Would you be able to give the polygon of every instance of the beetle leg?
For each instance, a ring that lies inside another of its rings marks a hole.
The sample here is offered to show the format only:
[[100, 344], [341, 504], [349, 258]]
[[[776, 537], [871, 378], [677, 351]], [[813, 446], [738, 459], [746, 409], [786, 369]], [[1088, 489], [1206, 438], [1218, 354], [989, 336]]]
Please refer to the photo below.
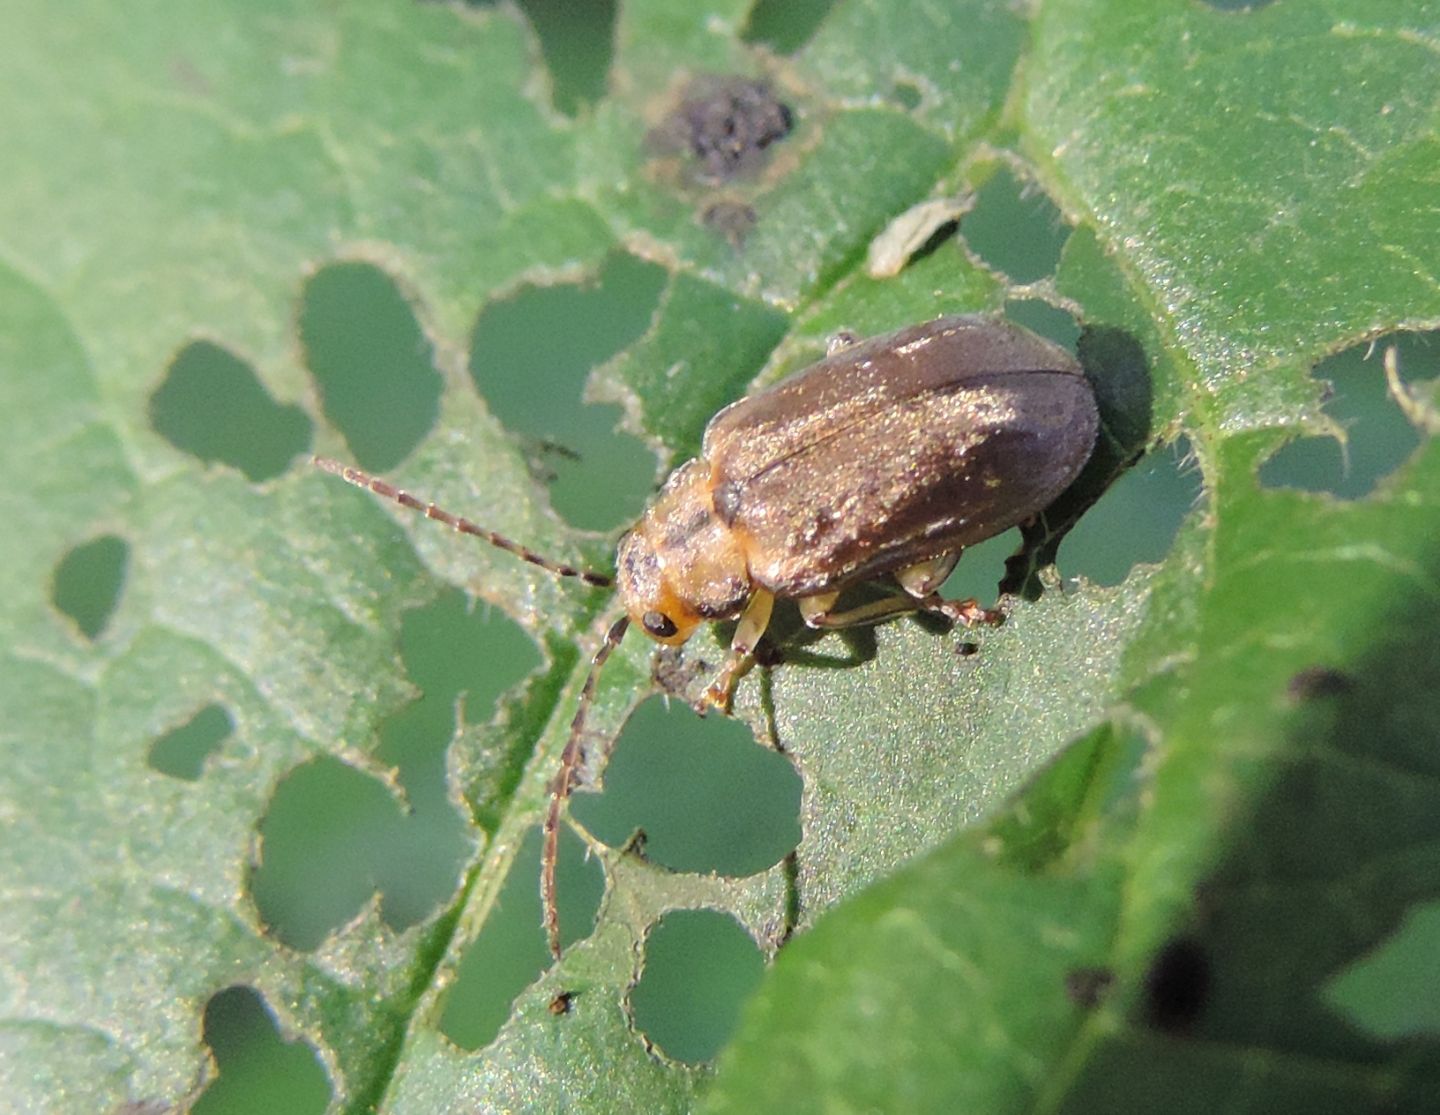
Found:
[[960, 559], [961, 551], [952, 553], [914, 564], [898, 571], [895, 576], [902, 588], [911, 596], [923, 599], [938, 590], [953, 570]]
[[953, 570], [960, 557], [958, 552], [915, 564], [897, 572], [896, 579], [907, 593], [915, 598], [918, 609], [944, 616], [952, 621], [968, 626], [977, 623], [997, 624], [1003, 620], [1003, 614], [998, 610], [984, 608], [973, 598], [956, 601], [942, 599], [936, 591]]
[[798, 599], [797, 602], [804, 621], [808, 626], [817, 627], [824, 625], [823, 618], [829, 614], [839, 596], [839, 592], [832, 592]]
[[997, 610], [986, 609], [973, 599], [958, 601], [945, 600], [936, 593], [930, 592], [924, 595], [895, 595], [838, 612], [830, 611], [838, 594], [831, 593], [798, 600], [804, 622], [813, 628], [832, 629], [877, 623], [898, 615], [918, 611], [930, 612], [967, 626], [977, 623], [1000, 623], [1004, 616]]
[[916, 601], [917, 608], [946, 618], [965, 627], [980, 623], [996, 626], [1004, 621], [1004, 614], [1001, 610], [984, 608], [974, 597], [963, 600], [946, 600], [934, 592]]
[[909, 596], [894, 595], [854, 607], [841, 612], [831, 612], [839, 593], [828, 593], [800, 599], [798, 603], [805, 623], [813, 628], [832, 629], [876, 623], [897, 615], [915, 611], [924, 607], [921, 602]]
[[775, 599], [772, 593], [757, 588], [753, 592], [739, 620], [725, 665], [701, 698], [701, 711], [713, 706], [728, 712], [736, 683], [753, 665], [753, 651], [769, 624]]

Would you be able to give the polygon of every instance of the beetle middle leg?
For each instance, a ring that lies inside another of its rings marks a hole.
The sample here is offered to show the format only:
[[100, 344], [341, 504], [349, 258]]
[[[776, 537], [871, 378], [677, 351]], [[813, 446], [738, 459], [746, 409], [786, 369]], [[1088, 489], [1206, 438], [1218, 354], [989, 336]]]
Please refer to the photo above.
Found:
[[725, 665], [701, 698], [700, 707], [702, 712], [712, 706], [728, 712], [735, 686], [741, 678], [754, 664], [754, 649], [768, 626], [774, 605], [774, 594], [757, 587], [752, 594], [741, 616], [734, 634]]
[[1003, 617], [999, 610], [986, 609], [973, 598], [955, 601], [942, 598], [936, 591], [955, 567], [961, 555], [957, 552], [915, 564], [897, 572], [896, 577], [905, 594], [887, 597], [838, 612], [833, 609], [840, 593], [832, 592], [804, 598], [798, 601], [802, 616], [807, 625], [824, 630], [877, 623], [895, 616], [920, 611], [936, 614], [967, 626], [977, 623], [999, 623]]

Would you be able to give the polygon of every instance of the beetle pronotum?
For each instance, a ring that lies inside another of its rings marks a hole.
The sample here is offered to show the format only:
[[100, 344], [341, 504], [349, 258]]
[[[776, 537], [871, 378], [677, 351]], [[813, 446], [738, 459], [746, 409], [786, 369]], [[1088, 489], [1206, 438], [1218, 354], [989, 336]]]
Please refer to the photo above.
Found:
[[[706, 426], [701, 455], [677, 468], [617, 548], [615, 585], [624, 610], [593, 655], [551, 790], [544, 828], [541, 887], [544, 923], [552, 953], [561, 953], [554, 878], [560, 817], [581, 763], [584, 722], [602, 666], [633, 621], [658, 642], [678, 646], [703, 622], [739, 618], [726, 660], [703, 701], [727, 709], [736, 683], [750, 663], [777, 599], [795, 599], [806, 623], [819, 629], [871, 623], [920, 610], [965, 624], [999, 618], [972, 600], [948, 601], [937, 594], [964, 549], [1037, 514], [1074, 480], [1092, 452], [1098, 426], [1094, 395], [1078, 364], [1066, 350], [1000, 318], [955, 315], [857, 343], [844, 342], [816, 364], [720, 411]], [[559, 575], [607, 587], [611, 578], [558, 563], [353, 468], [317, 457], [317, 466]], [[844, 588], [892, 576], [899, 592], [843, 611], [834, 610]]]

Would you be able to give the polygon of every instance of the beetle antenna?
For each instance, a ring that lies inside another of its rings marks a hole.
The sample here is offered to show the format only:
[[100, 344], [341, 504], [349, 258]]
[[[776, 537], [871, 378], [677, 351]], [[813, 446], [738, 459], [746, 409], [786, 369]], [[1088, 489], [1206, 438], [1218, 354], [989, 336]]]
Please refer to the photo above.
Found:
[[542, 916], [550, 950], [557, 961], [561, 956], [560, 928], [556, 898], [556, 873], [559, 827], [562, 810], [572, 791], [583, 754], [583, 728], [593, 698], [601, 668], [612, 652], [620, 643], [628, 627], [630, 617], [622, 616], [610, 628], [604, 640], [592, 657], [590, 668], [579, 696], [566, 743], [561, 755], [560, 768], [549, 787], [550, 801], [544, 821], [541, 878]]
[[447, 512], [433, 503], [423, 502], [411, 494], [361, 470], [324, 457], [313, 456], [313, 465], [354, 485], [420, 513], [463, 534], [477, 537], [530, 563], [563, 577], [573, 577], [595, 587], [609, 587], [612, 583], [612, 577], [548, 559], [525, 546], [495, 532], [482, 527], [467, 519]]

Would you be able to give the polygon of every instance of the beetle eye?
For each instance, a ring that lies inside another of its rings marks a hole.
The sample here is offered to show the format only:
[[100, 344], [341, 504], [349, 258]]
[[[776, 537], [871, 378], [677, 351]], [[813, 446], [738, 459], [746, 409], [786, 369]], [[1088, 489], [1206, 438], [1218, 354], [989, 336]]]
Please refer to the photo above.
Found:
[[657, 638], [668, 638], [673, 636], [677, 633], [678, 629], [674, 622], [667, 616], [657, 611], [647, 611], [642, 618], [642, 623], [648, 633]]

